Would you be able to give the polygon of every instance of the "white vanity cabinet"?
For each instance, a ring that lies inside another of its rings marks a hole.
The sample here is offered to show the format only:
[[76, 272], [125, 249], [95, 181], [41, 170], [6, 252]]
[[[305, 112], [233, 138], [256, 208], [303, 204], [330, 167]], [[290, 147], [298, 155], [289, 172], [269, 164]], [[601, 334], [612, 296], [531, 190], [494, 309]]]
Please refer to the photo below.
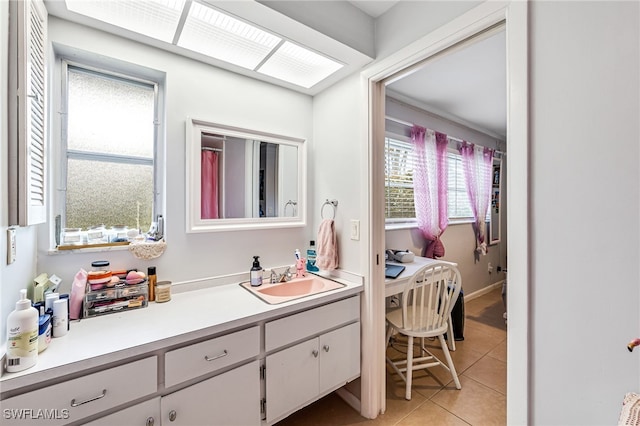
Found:
[[37, 422], [48, 425], [61, 425], [70, 423], [157, 392], [157, 357], [153, 356], [144, 359], [83, 376], [19, 395], [0, 402], [3, 413], [2, 425], [31, 425]]
[[162, 425], [219, 425], [224, 426], [243, 425], [259, 425], [261, 420], [260, 407], [260, 370], [259, 363], [256, 359], [260, 353], [260, 326], [252, 327], [165, 353], [165, 388], [169, 388], [192, 379], [206, 375], [240, 363], [245, 363], [228, 371], [164, 396], [161, 400]]
[[[270, 322], [265, 325], [265, 344], [267, 351], [282, 347], [284, 348], [266, 356], [266, 423], [270, 424], [297, 410], [312, 401], [340, 387], [359, 376], [360, 372], [360, 350], [359, 295], [317, 308]], [[302, 338], [307, 340], [297, 343]]]
[[260, 409], [260, 370], [258, 361], [253, 361], [248, 364], [241, 366], [222, 374], [190, 386], [165, 396], [161, 397], [161, 420], [163, 426], [202, 425], [221, 426], [241, 426], [260, 425], [261, 418]]
[[117, 425], [140, 426], [160, 426], [160, 396], [143, 402], [133, 406], [84, 424], [86, 426], [112, 426]]

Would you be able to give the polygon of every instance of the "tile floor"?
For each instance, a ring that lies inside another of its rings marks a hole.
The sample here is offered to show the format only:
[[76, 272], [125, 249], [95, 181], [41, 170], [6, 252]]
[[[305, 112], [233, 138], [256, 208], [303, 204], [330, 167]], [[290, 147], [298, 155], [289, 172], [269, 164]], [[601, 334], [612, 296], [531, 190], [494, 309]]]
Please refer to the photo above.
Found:
[[[462, 390], [457, 390], [445, 369], [437, 367], [430, 370], [432, 374], [422, 371], [415, 371], [411, 402], [404, 399], [404, 383], [387, 365], [387, 389], [386, 412], [373, 420], [363, 418], [335, 394], [331, 394], [295, 413], [277, 424], [277, 426], [336, 426], [359, 425], [409, 426], [414, 425], [506, 425], [506, 327], [503, 317], [504, 310], [499, 287], [489, 293], [465, 303], [465, 316], [464, 341], [456, 341], [456, 350], [452, 355], [462, 386]], [[401, 354], [395, 349], [406, 350], [399, 341], [387, 350], [392, 358]], [[436, 340], [433, 352], [442, 360], [441, 351]]]

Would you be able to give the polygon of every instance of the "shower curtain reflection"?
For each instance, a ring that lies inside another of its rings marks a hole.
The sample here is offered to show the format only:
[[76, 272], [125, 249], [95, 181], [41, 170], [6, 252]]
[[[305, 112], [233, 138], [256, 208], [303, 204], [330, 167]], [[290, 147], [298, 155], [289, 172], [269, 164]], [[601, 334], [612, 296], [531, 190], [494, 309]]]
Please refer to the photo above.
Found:
[[201, 219], [219, 219], [219, 168], [218, 160], [219, 156], [218, 152], [210, 150], [203, 149], [201, 153]]

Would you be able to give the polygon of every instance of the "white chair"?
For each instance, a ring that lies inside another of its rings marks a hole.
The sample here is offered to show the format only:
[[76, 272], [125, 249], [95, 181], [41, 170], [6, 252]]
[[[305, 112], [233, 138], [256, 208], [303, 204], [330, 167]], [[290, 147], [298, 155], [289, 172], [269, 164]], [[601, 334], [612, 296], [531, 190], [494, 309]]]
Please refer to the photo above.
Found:
[[[457, 389], [461, 389], [461, 385], [443, 335], [448, 331], [451, 312], [460, 292], [462, 283], [460, 273], [456, 267], [444, 262], [436, 262], [419, 269], [406, 285], [402, 294], [401, 307], [386, 314], [387, 330], [386, 342], [388, 347], [391, 336], [396, 332], [407, 336], [408, 340], [407, 355], [406, 360], [394, 361], [387, 356], [387, 361], [406, 383], [406, 399], [411, 400], [412, 371], [419, 370], [440, 365], [450, 372]], [[426, 349], [424, 338], [438, 338], [446, 359], [446, 364], [436, 357]], [[421, 338], [419, 356], [414, 359], [413, 350], [413, 344], [414, 338]], [[453, 334], [448, 335], [449, 340], [453, 339]]]

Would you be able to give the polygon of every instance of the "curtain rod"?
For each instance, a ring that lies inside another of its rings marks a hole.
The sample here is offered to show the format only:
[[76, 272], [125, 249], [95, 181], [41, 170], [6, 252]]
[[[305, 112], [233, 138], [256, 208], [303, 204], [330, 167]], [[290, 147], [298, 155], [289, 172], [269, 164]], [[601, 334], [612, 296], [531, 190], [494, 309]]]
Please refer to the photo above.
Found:
[[[385, 120], [389, 120], [408, 127], [413, 127], [415, 123], [412, 123], [402, 120], [394, 118], [390, 116], [385, 116]], [[450, 136], [447, 135], [447, 138], [456, 142], [464, 142], [464, 140]], [[494, 151], [494, 155], [497, 154], [501, 156], [505, 154], [501, 151], [500, 151], [496, 149]]]
[[223, 152], [223, 149], [210, 147], [201, 147], [201, 150], [210, 151]]

